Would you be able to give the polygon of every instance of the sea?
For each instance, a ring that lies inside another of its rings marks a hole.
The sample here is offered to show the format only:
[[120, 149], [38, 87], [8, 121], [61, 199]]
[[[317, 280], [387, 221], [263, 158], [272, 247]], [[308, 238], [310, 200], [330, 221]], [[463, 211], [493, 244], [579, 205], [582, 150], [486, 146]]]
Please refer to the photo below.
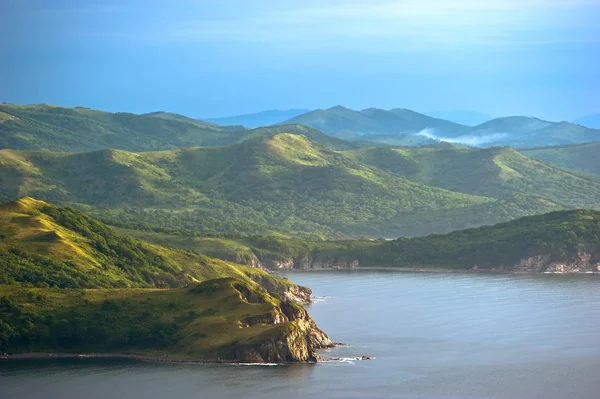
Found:
[[345, 344], [320, 353], [323, 358], [337, 359], [314, 364], [256, 365], [158, 363], [137, 360], [97, 358], [65, 359], [29, 359], [0, 361], [0, 398], [56, 399], [183, 398], [284, 398], [387, 398], [468, 399], [483, 398], [530, 399], [600, 399], [600, 275], [521, 275], [474, 273], [447, 273], [353, 270], [324, 271], [280, 273], [294, 282], [312, 288], [316, 300], [306, 307], [317, 323], [335, 342]]

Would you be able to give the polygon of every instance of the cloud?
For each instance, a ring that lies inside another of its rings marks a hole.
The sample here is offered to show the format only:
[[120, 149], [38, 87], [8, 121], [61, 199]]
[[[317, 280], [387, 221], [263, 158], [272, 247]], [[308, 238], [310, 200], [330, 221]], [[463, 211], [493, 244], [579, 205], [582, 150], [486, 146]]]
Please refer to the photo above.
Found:
[[[560, 42], [577, 42], [584, 38], [598, 37], [590, 34], [569, 37], [564, 31], [570, 28], [575, 17], [568, 19], [569, 13], [595, 3], [587, 0], [457, 0], [351, 1], [269, 1], [258, 2], [236, 2], [231, 11], [218, 13], [219, 18], [208, 18], [214, 11], [214, 3], [209, 7], [203, 2], [190, 2], [191, 7], [182, 18], [167, 26], [160, 27], [151, 37], [164, 41], [187, 42], [221, 41], [230, 42], [256, 42], [295, 47], [320, 48], [367, 49], [398, 51], [419, 51], [425, 49], [440, 49], [485, 47], [487, 51], [502, 51], [502, 47], [541, 45], [551, 45]], [[578, 28], [589, 25], [595, 30], [596, 21], [577, 19]]]
[[416, 135], [439, 141], [451, 143], [463, 144], [473, 146], [481, 146], [498, 142], [504, 139], [508, 138], [508, 134], [504, 133], [495, 133], [481, 136], [467, 135], [460, 136], [451, 138], [452, 137], [447, 137], [439, 136], [435, 135], [433, 129], [425, 129], [420, 132]]

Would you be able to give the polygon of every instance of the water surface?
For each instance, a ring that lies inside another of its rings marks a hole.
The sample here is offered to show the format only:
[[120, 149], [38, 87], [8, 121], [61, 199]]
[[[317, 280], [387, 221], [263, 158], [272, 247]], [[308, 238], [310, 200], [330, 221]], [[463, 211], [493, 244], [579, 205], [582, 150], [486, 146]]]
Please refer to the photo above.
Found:
[[546, 398], [600, 398], [600, 276], [448, 274], [362, 271], [326, 271], [306, 273], [297, 272], [284, 274], [294, 282], [311, 287], [319, 300], [308, 307], [312, 316], [334, 341], [351, 344], [326, 352], [324, 356], [354, 357], [363, 355], [372, 356], [374, 360], [321, 363], [316, 365], [256, 366], [170, 364], [104, 359], [18, 360], [0, 362], [0, 393], [2, 398], [62, 398], [66, 399], [127, 398], [305, 398], [309, 396], [332, 398], [498, 398], [515, 399]]

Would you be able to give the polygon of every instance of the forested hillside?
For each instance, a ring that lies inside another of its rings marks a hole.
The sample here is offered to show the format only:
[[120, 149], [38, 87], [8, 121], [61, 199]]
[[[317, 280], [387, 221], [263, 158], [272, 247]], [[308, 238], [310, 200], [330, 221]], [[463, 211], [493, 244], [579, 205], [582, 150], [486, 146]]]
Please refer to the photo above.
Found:
[[46, 200], [78, 206], [107, 222], [121, 227], [148, 230], [188, 230], [203, 234], [276, 234], [316, 238], [381, 237], [416, 236], [499, 222], [560, 209], [581, 207], [600, 208], [600, 178], [578, 174], [526, 158], [510, 148], [475, 149], [449, 145], [412, 149], [373, 148], [334, 150], [311, 141], [306, 136], [295, 134], [275, 134], [268, 133], [229, 146], [219, 147], [198, 147], [178, 150], [138, 153], [108, 150], [77, 154], [4, 150], [0, 151], [0, 195], [5, 201], [27, 195]]

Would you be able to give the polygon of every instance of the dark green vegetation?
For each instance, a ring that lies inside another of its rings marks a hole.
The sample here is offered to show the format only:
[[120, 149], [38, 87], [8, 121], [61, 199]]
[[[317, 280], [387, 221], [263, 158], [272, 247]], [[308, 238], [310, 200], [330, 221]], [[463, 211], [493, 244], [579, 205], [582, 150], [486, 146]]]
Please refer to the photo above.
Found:
[[[305, 325], [311, 323], [305, 311], [298, 305], [278, 299], [255, 284], [234, 279], [216, 279], [184, 288], [166, 290], [144, 289], [76, 290], [41, 289], [0, 286], [0, 353], [48, 352], [79, 353], [125, 353], [194, 360], [266, 361], [284, 362], [314, 360], [316, 356], [306, 336]], [[314, 334], [324, 334], [314, 327]]]
[[148, 240], [155, 240], [184, 248], [190, 248], [225, 259], [234, 259], [243, 263], [258, 262], [269, 268], [295, 268], [300, 269], [323, 268], [384, 267], [459, 269], [488, 269], [531, 272], [549, 271], [566, 272], [600, 271], [600, 212], [588, 210], [569, 210], [522, 218], [509, 222], [495, 225], [457, 231], [443, 235], [438, 234], [414, 238], [402, 238], [391, 241], [377, 240], [325, 241], [292, 240], [273, 237], [219, 238], [185, 237], [152, 233], [136, 232]]
[[[453, 232], [445, 235], [434, 235], [412, 239], [404, 238], [384, 243], [356, 253], [357, 258], [362, 266], [394, 266], [455, 268], [460, 269], [476, 267], [485, 268], [496, 268], [508, 270], [540, 271], [554, 263], [565, 264], [585, 270], [599, 271], [600, 261], [600, 212], [588, 210], [572, 210], [555, 212], [543, 215], [527, 217], [501, 224]], [[521, 261], [540, 256], [529, 263]]]
[[555, 165], [564, 168], [572, 169], [595, 174], [600, 176], [600, 142], [589, 143], [574, 145], [536, 148], [522, 150], [521, 153], [531, 158], [538, 159], [546, 163]]
[[443, 144], [428, 148], [398, 148], [378, 147], [336, 150], [314, 143], [305, 136], [296, 134], [276, 134], [269, 132], [229, 146], [219, 147], [201, 147], [177, 150], [141, 153], [107, 150], [79, 154], [0, 150], [0, 197], [8, 200], [27, 195], [58, 203], [68, 203], [81, 208], [106, 222], [120, 227], [162, 232], [180, 232], [185, 235], [196, 234], [291, 235], [308, 238], [390, 237], [423, 235], [500, 222], [524, 216], [568, 208], [600, 208], [600, 177], [579, 174], [527, 158], [510, 148], [473, 149], [455, 145]]
[[0, 107], [0, 149], [41, 150], [75, 152], [91, 151], [103, 149], [117, 149], [131, 151], [151, 151], [172, 149], [195, 146], [213, 146], [230, 144], [260, 135], [271, 135], [282, 132], [303, 134], [315, 141], [328, 145], [346, 147], [352, 145], [328, 137], [323, 134], [302, 126], [287, 126], [256, 130], [247, 129], [241, 126], [222, 126], [175, 114], [164, 112], [156, 112], [140, 115], [128, 113], [111, 113], [79, 107], [69, 108], [42, 104], [26, 106], [2, 103]]

